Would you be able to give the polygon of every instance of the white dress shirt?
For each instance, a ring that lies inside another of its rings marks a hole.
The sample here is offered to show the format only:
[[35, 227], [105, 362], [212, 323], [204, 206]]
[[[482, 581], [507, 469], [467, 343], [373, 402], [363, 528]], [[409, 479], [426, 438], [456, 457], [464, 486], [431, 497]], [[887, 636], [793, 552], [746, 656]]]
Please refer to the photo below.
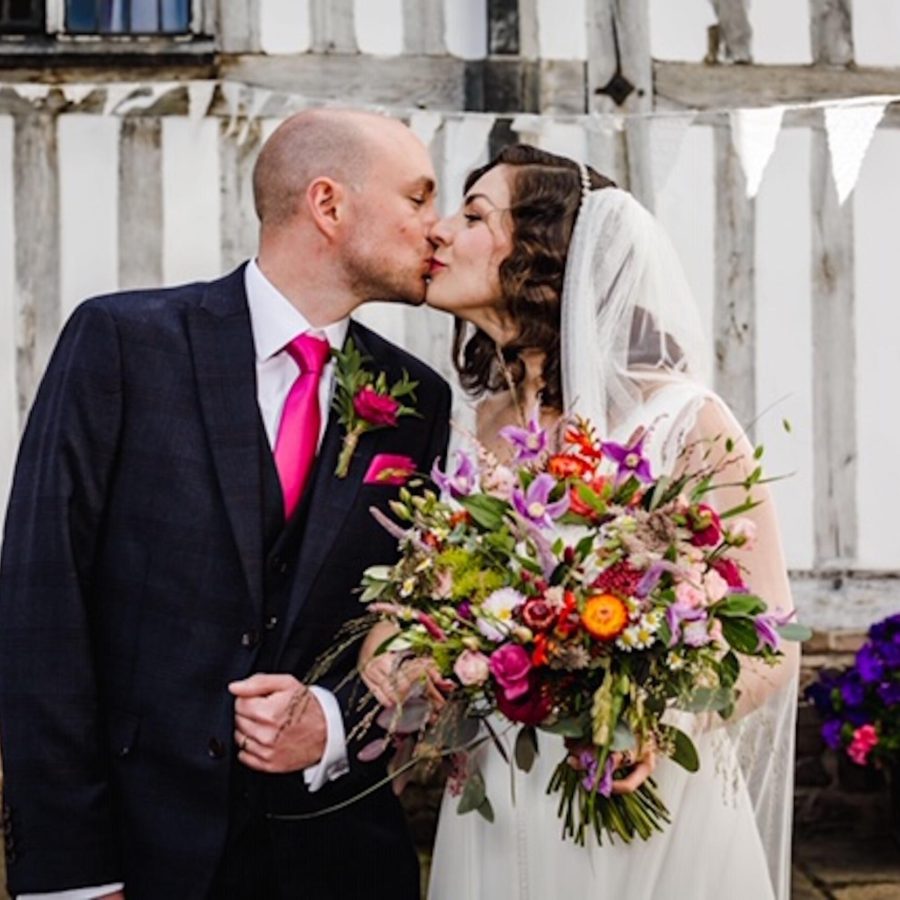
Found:
[[[286, 398], [299, 373], [299, 368], [284, 348], [295, 337], [308, 331], [327, 339], [332, 348], [341, 349], [350, 322], [346, 318], [320, 329], [313, 329], [303, 315], [268, 280], [252, 259], [245, 270], [245, 282], [256, 358], [257, 400], [270, 447], [274, 449], [278, 428]], [[326, 722], [326, 745], [320, 762], [304, 770], [303, 775], [309, 790], [313, 793], [328, 781], [334, 780], [348, 771], [344, 725], [337, 700], [331, 692], [318, 686], [311, 686], [311, 691], [323, 710]], [[93, 900], [123, 888], [122, 882], [99, 886], [45, 893], [19, 895], [17, 900]], [[321, 414], [320, 445], [326, 429], [334, 384], [334, 361], [329, 359], [320, 377], [319, 400]]]

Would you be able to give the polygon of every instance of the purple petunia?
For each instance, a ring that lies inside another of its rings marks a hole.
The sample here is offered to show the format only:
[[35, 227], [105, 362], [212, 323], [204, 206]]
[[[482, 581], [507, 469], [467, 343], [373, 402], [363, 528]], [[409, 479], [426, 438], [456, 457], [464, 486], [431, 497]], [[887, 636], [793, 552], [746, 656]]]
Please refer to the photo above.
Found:
[[477, 469], [472, 459], [464, 451], [456, 451], [456, 467], [452, 474], [442, 472], [436, 459], [431, 471], [431, 478], [443, 494], [457, 498], [470, 495], [476, 486], [477, 476]]
[[644, 483], [650, 483], [653, 479], [649, 461], [643, 454], [643, 445], [648, 432], [643, 432], [633, 443], [626, 445], [610, 442], [604, 442], [601, 446], [602, 452], [613, 461], [617, 463], [616, 484], [620, 484], [632, 476]]
[[900, 706], [900, 681], [887, 681], [880, 684], [877, 689], [878, 696], [887, 707]]
[[553, 477], [545, 472], [535, 478], [524, 492], [520, 487], [514, 490], [512, 496], [512, 502], [518, 514], [531, 523], [540, 527], [551, 528], [554, 520], [560, 518], [569, 509], [569, 496], [566, 492], [562, 498], [554, 502], [550, 502], [549, 498], [557, 483]]
[[860, 707], [863, 703], [865, 698], [865, 693], [864, 688], [854, 670], [850, 670], [842, 681], [840, 687], [841, 697], [848, 708], [853, 709]]
[[507, 426], [501, 429], [499, 433], [502, 438], [512, 445], [515, 451], [515, 462], [524, 462], [536, 459], [545, 449], [547, 445], [547, 433], [540, 425], [536, 409], [526, 427], [522, 428], [517, 426]]
[[831, 719], [824, 722], [821, 729], [821, 733], [824, 743], [830, 748], [836, 750], [841, 747], [841, 732], [844, 724], [839, 720]]
[[875, 644], [868, 642], [859, 649], [856, 658], [856, 666], [862, 682], [869, 684], [880, 681], [884, 674], [885, 668], [884, 663], [877, 650]]

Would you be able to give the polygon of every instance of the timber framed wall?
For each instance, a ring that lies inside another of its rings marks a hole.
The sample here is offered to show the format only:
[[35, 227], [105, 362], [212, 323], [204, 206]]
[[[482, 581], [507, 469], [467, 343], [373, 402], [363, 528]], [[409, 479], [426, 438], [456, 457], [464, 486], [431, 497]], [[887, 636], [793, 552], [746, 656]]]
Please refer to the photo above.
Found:
[[[5, 497], [18, 434], [59, 328], [77, 301], [95, 292], [216, 276], [251, 254], [256, 240], [248, 173], [261, 143], [285, 114], [322, 101], [386, 108], [406, 118], [432, 150], [446, 208], [453, 206], [466, 171], [510, 140], [525, 139], [588, 161], [633, 191], [670, 229], [708, 325], [717, 387], [767, 451], [769, 470], [798, 473], [776, 487], [798, 602], [805, 618], [818, 628], [856, 628], [900, 606], [900, 534], [893, 512], [900, 507], [900, 481], [892, 473], [900, 454], [900, 423], [892, 413], [900, 363], [894, 344], [900, 331], [900, 260], [895, 239], [900, 203], [900, 104], [887, 107], [854, 191], [844, 204], [837, 202], [821, 108], [789, 109], [758, 194], [750, 199], [731, 135], [731, 109], [900, 92], [900, 13], [886, 0], [823, 0], [786, 4], [773, 0], [679, 0], [320, 0], [279, 4], [248, 0], [202, 2], [204, 40], [191, 49], [74, 43], [40, 47], [0, 41], [0, 496]], [[450, 321], [436, 314], [382, 306], [362, 316], [448, 374]]]

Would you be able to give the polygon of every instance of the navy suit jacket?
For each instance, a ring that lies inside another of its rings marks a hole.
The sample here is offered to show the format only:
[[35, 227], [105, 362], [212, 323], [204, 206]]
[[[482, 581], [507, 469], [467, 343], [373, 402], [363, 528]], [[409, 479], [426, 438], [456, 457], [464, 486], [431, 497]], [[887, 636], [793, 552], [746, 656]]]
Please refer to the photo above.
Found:
[[[24, 432], [8, 509], [0, 573], [0, 735], [5, 773], [4, 823], [11, 892], [52, 891], [124, 879], [129, 898], [204, 897], [223, 852], [228, 827], [230, 770], [236, 763], [233, 745], [233, 700], [225, 686], [254, 672], [265, 599], [260, 423], [255, 384], [254, 351], [241, 268], [216, 282], [93, 298], [80, 306], [64, 326]], [[307, 493], [308, 514], [290, 600], [278, 629], [274, 670], [304, 675], [344, 622], [363, 611], [355, 589], [366, 566], [394, 559], [394, 540], [371, 519], [370, 505], [385, 507], [397, 489], [362, 483], [366, 468], [376, 452], [405, 453], [425, 467], [446, 451], [450, 395], [446, 384], [426, 366], [355, 322], [348, 333], [391, 382], [406, 370], [418, 383], [417, 416], [363, 436], [345, 480], [332, 475], [342, 434], [332, 415]], [[379, 776], [379, 768], [355, 764], [351, 774], [306, 797], [323, 806], [344, 799]], [[373, 842], [362, 806], [347, 810], [341, 828], [350, 846]], [[279, 778], [299, 798], [305, 794], [300, 773]], [[350, 671], [354, 650], [327, 676], [335, 683]]]

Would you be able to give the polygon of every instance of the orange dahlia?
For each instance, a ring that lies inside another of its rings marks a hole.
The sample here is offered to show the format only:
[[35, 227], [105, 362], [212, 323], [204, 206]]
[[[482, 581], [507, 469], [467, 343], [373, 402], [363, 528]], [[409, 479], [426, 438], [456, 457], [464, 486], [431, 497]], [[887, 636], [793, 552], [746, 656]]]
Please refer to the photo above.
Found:
[[624, 602], [618, 597], [612, 594], [605, 593], [591, 596], [586, 601], [581, 617], [582, 624], [589, 633], [600, 640], [607, 641], [614, 640], [625, 629], [629, 619], [628, 610]]

